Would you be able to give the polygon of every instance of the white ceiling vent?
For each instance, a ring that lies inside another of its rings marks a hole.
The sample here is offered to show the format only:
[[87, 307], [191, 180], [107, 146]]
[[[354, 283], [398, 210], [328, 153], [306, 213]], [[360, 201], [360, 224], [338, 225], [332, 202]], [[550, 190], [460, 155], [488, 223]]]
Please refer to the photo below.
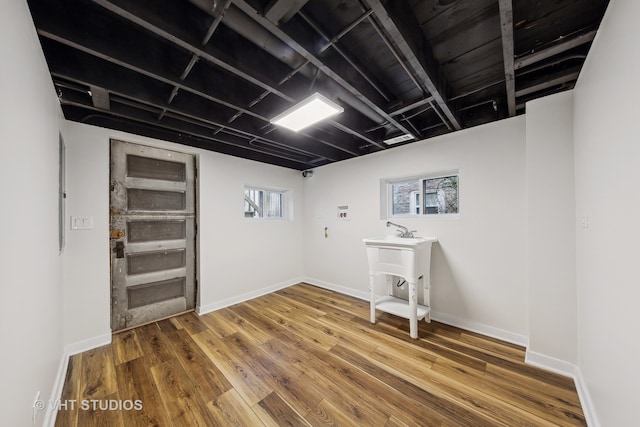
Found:
[[411, 140], [415, 138], [413, 135], [409, 134], [403, 134], [405, 135], [401, 135], [388, 139], [384, 140], [383, 142], [389, 145], [395, 144]]

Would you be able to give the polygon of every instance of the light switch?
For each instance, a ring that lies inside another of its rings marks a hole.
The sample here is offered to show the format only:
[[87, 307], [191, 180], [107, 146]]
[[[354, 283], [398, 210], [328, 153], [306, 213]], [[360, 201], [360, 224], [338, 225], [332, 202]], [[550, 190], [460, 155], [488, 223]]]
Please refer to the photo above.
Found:
[[72, 216], [71, 219], [71, 229], [74, 230], [86, 230], [93, 229], [93, 218], [92, 216], [86, 217], [80, 217]]

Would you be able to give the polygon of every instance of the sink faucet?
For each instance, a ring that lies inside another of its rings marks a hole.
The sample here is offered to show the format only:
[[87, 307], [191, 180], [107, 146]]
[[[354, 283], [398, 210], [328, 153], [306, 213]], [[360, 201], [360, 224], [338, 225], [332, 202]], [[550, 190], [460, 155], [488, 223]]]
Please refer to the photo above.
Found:
[[405, 227], [398, 224], [393, 223], [389, 221], [387, 221], [386, 226], [389, 227], [392, 225], [395, 226], [400, 233], [400, 237], [403, 238], [413, 238], [415, 230], [414, 231], [410, 231]]

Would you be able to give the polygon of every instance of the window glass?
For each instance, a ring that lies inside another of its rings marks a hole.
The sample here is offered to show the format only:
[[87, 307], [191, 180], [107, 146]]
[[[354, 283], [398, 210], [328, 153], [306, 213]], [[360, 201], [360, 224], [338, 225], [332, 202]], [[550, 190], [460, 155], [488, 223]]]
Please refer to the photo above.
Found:
[[254, 188], [245, 188], [244, 193], [244, 216], [247, 218], [285, 218], [285, 211], [284, 207], [285, 201], [285, 191], [277, 191]]
[[453, 214], [458, 213], [458, 175], [426, 179], [423, 180], [424, 195], [425, 214]]
[[427, 174], [420, 177], [403, 180], [381, 180], [386, 186], [386, 190], [382, 194], [381, 201], [382, 212], [386, 212], [386, 217], [408, 216], [459, 214], [459, 193], [458, 188], [459, 176], [457, 172], [439, 175]]
[[[415, 194], [419, 193], [420, 187], [420, 181], [416, 180], [415, 181], [401, 182], [391, 184], [392, 210], [392, 215], [404, 215], [416, 213], [415, 200]], [[419, 211], [419, 203], [417, 208]], [[415, 208], [412, 210], [412, 205]]]

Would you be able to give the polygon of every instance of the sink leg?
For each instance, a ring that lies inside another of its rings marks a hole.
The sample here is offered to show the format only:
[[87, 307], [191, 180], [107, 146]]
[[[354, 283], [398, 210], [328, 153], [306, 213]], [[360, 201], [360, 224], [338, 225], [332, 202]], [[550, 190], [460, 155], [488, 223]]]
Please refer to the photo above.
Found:
[[375, 276], [370, 274], [369, 279], [370, 301], [370, 322], [375, 325], [376, 321], [375, 304], [376, 304], [375, 299], [376, 301], [375, 292]]
[[429, 307], [429, 311], [427, 313], [425, 317], [425, 322], [429, 323], [431, 322], [430, 313], [430, 309], [431, 305], [430, 300], [430, 284], [429, 279], [427, 274], [427, 278], [423, 278], [424, 282], [424, 305], [428, 307]]
[[409, 290], [409, 297], [410, 335], [414, 339], [418, 338], [418, 333], [417, 310], [417, 295], [416, 282], [408, 282]]

